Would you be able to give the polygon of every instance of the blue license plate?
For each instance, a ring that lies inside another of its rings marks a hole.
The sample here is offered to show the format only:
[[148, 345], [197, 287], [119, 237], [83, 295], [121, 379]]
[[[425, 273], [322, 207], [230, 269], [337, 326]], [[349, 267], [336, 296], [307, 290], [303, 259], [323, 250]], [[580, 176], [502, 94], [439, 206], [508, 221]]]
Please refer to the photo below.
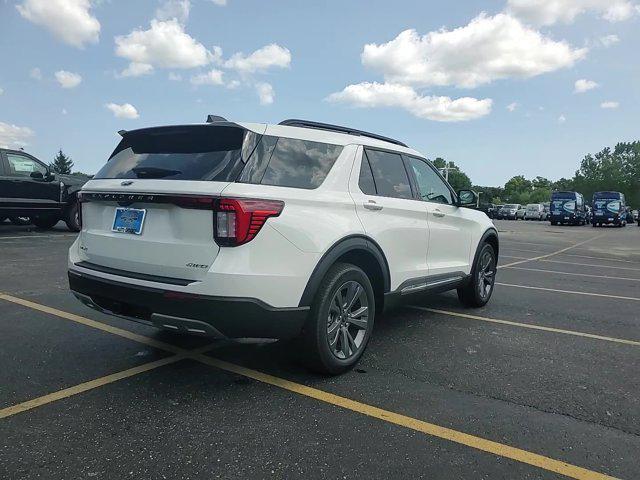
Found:
[[115, 213], [113, 224], [112, 231], [122, 233], [126, 233], [140, 235], [142, 231], [143, 226], [146, 213], [146, 210], [140, 209], [117, 207]]

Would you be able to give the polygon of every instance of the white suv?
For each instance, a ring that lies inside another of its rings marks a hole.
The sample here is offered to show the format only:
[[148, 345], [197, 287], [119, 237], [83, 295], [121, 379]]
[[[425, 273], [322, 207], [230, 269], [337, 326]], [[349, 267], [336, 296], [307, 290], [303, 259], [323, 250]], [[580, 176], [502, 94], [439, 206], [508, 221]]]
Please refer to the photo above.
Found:
[[82, 230], [69, 253], [69, 288], [83, 303], [100, 311], [173, 331], [232, 338], [240, 337], [298, 339], [312, 369], [333, 374], [347, 370], [359, 360], [371, 335], [376, 315], [412, 294], [457, 289], [460, 300], [467, 306], [483, 306], [492, 295], [498, 252], [498, 234], [485, 213], [469, 208], [478, 200], [471, 190], [455, 193], [426, 158], [396, 140], [348, 128], [291, 119], [276, 125], [228, 122], [220, 117], [210, 117], [206, 124], [148, 128], [126, 132], [105, 166], [84, 186], [79, 196]]

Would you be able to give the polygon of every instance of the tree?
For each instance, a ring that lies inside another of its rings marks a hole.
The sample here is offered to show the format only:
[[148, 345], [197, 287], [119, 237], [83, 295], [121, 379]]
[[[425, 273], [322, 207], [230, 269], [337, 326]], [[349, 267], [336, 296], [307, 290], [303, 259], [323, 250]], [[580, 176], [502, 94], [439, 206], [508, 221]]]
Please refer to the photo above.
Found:
[[49, 167], [55, 172], [59, 174], [71, 174], [72, 169], [73, 165], [71, 158], [64, 154], [60, 148], [58, 154], [54, 158], [53, 162], [49, 164]]
[[618, 191], [624, 193], [628, 204], [635, 206], [640, 202], [640, 141], [618, 143], [612, 151], [608, 146], [595, 154], [587, 154], [582, 160], [573, 180], [575, 190], [579, 191], [589, 200], [595, 191]]
[[522, 204], [529, 203], [531, 194], [533, 190], [533, 186], [532, 182], [521, 175], [513, 177], [505, 183], [504, 190], [507, 201], [514, 203], [520, 203]]
[[457, 191], [465, 189], [471, 189], [472, 183], [469, 177], [458, 167], [452, 161], [448, 162], [438, 156], [433, 162], [434, 166], [439, 169], [449, 168], [448, 177], [448, 181], [452, 188]]

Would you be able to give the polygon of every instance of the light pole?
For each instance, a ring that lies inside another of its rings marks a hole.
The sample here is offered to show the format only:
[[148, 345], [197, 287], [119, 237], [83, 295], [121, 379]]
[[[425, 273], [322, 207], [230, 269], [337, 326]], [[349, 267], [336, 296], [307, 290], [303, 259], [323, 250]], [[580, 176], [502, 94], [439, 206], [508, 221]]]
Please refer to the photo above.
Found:
[[458, 170], [458, 167], [456, 166], [446, 166], [439, 169], [444, 175], [445, 176], [445, 180], [448, 182], [449, 175], [449, 171], [452, 170]]

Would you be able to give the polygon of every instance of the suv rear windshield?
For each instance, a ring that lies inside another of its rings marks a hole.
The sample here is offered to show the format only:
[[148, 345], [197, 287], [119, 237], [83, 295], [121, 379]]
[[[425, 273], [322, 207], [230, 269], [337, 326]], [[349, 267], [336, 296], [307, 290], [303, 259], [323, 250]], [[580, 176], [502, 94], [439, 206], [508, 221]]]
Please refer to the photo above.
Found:
[[94, 178], [99, 179], [139, 178], [171, 180], [233, 181], [310, 189], [316, 188], [323, 182], [342, 150], [341, 146], [280, 137], [263, 136], [236, 126], [197, 125], [181, 127], [163, 127], [136, 131], [126, 134], [107, 162]]

